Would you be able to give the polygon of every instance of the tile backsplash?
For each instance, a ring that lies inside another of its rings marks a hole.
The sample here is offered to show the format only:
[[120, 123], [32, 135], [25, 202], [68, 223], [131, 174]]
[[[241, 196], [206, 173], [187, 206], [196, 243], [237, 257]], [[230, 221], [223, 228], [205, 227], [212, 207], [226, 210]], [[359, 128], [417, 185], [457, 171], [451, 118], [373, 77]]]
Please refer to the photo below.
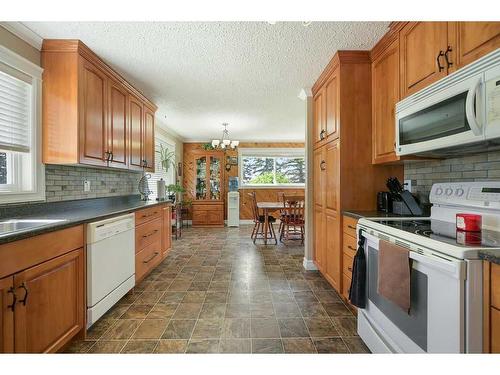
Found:
[[429, 161], [406, 161], [404, 167], [404, 175], [406, 180], [411, 178], [412, 182], [412, 192], [416, 194], [422, 199], [427, 200], [432, 184], [442, 182], [476, 181], [495, 180], [500, 180], [500, 151], [492, 151], [484, 153], [439, 160]]
[[[90, 168], [78, 166], [45, 165], [46, 177], [46, 198], [47, 202], [104, 197], [133, 194], [138, 194], [138, 182], [142, 175], [140, 172]], [[90, 181], [90, 192], [84, 192], [83, 184], [85, 179]]]

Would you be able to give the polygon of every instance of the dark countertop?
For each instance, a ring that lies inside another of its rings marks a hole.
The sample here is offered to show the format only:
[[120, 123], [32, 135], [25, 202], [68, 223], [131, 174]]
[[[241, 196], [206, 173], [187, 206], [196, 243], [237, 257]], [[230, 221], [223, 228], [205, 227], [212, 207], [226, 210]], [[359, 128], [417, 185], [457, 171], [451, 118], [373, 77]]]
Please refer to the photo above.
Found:
[[478, 254], [479, 258], [486, 261], [500, 265], [500, 250], [480, 250]]
[[141, 201], [139, 195], [128, 195], [115, 197], [87, 199], [60, 202], [27, 204], [15, 206], [6, 206], [0, 208], [0, 221], [16, 219], [27, 220], [62, 220], [58, 222], [43, 224], [14, 231], [5, 230], [0, 224], [0, 244], [6, 243], [61, 229], [81, 224], [95, 221], [121, 214], [130, 213], [143, 208], [150, 207], [160, 204], [170, 203], [167, 201], [160, 202], [155, 200]]
[[350, 210], [346, 210], [342, 212], [344, 215], [352, 217], [356, 219], [365, 218], [384, 218], [403, 217], [407, 217], [407, 215], [403, 216], [396, 214], [377, 211], [362, 211]]

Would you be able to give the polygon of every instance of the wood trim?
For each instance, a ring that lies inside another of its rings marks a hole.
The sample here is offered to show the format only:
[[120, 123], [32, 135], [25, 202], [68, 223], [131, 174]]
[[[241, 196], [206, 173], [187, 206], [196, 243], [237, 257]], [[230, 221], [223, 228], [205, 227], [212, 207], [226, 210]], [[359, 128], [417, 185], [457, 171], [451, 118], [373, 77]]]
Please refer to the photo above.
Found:
[[399, 31], [409, 22], [390, 22], [389, 29], [385, 35], [380, 39], [370, 52], [370, 58], [372, 62], [378, 58], [385, 50], [389, 46], [396, 40], [399, 38]]
[[155, 112], [157, 110], [157, 106], [150, 100], [133, 86], [118, 73], [114, 70], [98, 56], [87, 46], [82, 41], [74, 39], [44, 39], [42, 45], [41, 51], [43, 56], [43, 52], [60, 53], [66, 53], [70, 52], [77, 53], [94, 64], [105, 73], [125, 87], [129, 92], [136, 96]]
[[0, 349], [0, 353], [14, 353], [14, 312], [7, 306], [12, 303], [13, 298], [12, 294], [8, 293], [9, 289], [13, 287], [13, 277], [12, 276], [0, 279]]
[[41, 263], [66, 253], [84, 246], [83, 225], [79, 225], [70, 228], [64, 229], [9, 243], [0, 246], [0, 278], [10, 275]]
[[491, 292], [490, 294], [491, 286], [491, 266], [490, 262], [483, 261], [483, 353], [491, 353], [491, 345], [490, 328], [491, 330], [490, 308]]

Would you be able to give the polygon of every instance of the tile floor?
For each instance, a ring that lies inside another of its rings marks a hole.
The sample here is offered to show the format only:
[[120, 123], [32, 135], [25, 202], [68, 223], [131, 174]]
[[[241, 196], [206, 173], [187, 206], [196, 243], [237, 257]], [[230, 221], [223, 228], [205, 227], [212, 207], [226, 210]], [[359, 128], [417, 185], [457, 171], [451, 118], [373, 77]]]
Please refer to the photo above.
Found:
[[143, 281], [123, 298], [89, 330], [86, 340], [73, 342], [65, 351], [73, 353], [364, 353], [369, 351], [356, 333], [356, 319], [336, 293], [318, 272], [307, 272], [302, 269], [303, 247], [292, 242], [288, 245], [254, 245], [250, 239], [251, 226], [237, 228], [211, 229], [184, 229], [182, 239], [174, 242], [173, 249], [166, 259]]

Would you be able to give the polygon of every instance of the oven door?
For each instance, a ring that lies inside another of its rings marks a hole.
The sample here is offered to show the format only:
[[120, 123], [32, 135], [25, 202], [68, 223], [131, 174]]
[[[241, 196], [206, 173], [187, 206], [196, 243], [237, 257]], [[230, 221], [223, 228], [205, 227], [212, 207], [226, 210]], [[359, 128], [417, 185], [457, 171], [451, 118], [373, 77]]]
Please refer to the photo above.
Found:
[[427, 89], [425, 95], [417, 93], [397, 104], [396, 125], [396, 154], [401, 155], [413, 154], [422, 155], [431, 155], [436, 154], [436, 150], [446, 150], [447, 148], [466, 145], [473, 145], [484, 140], [484, 128], [482, 124], [484, 115], [483, 95], [484, 87], [482, 73], [448, 87], [441, 88], [437, 85], [436, 90]]
[[373, 353], [464, 353], [465, 327], [464, 317], [465, 311], [464, 295], [465, 275], [465, 262], [457, 260], [452, 260], [429, 254], [423, 255], [410, 250], [410, 256], [412, 260], [411, 285], [411, 306], [409, 314], [377, 293], [379, 239], [363, 231], [366, 240], [365, 247], [367, 258], [367, 308], [358, 310], [358, 333]]

